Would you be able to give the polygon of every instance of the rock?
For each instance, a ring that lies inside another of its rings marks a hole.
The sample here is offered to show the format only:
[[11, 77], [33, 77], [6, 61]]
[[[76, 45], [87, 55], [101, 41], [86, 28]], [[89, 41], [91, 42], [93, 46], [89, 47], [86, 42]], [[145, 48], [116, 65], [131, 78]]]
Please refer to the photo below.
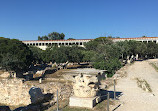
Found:
[[9, 72], [5, 72], [2, 74], [0, 74], [0, 77], [5, 78], [9, 78], [10, 77], [10, 73]]
[[42, 78], [40, 78], [39, 81], [40, 85], [42, 82]]
[[2, 104], [6, 104], [10, 106], [17, 106], [21, 104], [26, 105], [30, 104], [31, 103], [29, 93], [28, 94], [29, 90], [28, 86], [22, 83], [22, 79], [18, 79], [14, 78], [15, 79], [1, 79], [0, 84], [0, 103]]
[[44, 70], [39, 70], [41, 71], [37, 71], [36, 74], [43, 74], [44, 72]]
[[57, 66], [58, 66], [56, 62], [53, 64], [52, 63], [52, 68], [57, 68]]
[[29, 91], [29, 93], [31, 97], [31, 103], [38, 103], [43, 101], [44, 99], [44, 95], [42, 93], [41, 89], [37, 87], [32, 87]]
[[10, 106], [0, 106], [0, 111], [11, 111], [9, 107]]
[[137, 53], [135, 58], [137, 59], [135, 60], [138, 60], [139, 56]]
[[99, 85], [100, 89], [107, 89], [107, 84], [101, 84], [103, 85]]

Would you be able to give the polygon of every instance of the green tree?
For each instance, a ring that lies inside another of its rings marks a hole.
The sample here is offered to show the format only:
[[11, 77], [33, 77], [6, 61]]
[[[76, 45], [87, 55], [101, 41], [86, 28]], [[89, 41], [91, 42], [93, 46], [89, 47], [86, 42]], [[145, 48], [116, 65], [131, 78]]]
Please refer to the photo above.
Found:
[[121, 62], [119, 60], [120, 54], [121, 56], [120, 49], [121, 48], [117, 47], [117, 44], [113, 43], [111, 39], [103, 37], [101, 37], [96, 39], [92, 41], [91, 41], [86, 44], [85, 45], [86, 50], [89, 51], [95, 52], [94, 54], [93, 52], [93, 57], [90, 58], [92, 59], [90, 59], [93, 64], [94, 68], [98, 69], [107, 70], [108, 76], [112, 76], [116, 70], [118, 70], [121, 66]]
[[91, 50], [92, 51], [82, 50], [81, 52], [83, 56], [83, 57], [82, 61], [85, 62], [91, 62], [92, 61], [95, 54], [95, 52]]
[[43, 40], [43, 38], [39, 36], [38, 35], [38, 40]]
[[71, 62], [75, 62], [79, 63], [82, 62], [83, 54], [82, 55], [82, 50], [85, 50], [81, 47], [75, 46], [70, 47], [60, 46], [62, 47], [57, 47], [47, 48], [43, 53], [43, 60], [48, 63], [48, 62], [53, 61], [51, 62], [63, 63], [68, 61]]
[[158, 47], [158, 44], [157, 44], [153, 42], [149, 42], [148, 44], [147, 42], [147, 52], [148, 58], [155, 58], [158, 54], [158, 49], [157, 51]]
[[135, 45], [137, 45], [135, 49], [136, 54], [140, 55], [139, 56], [139, 58], [144, 59], [145, 57], [146, 54], [147, 56], [147, 44], [146, 44], [142, 42], [137, 42], [137, 44]]
[[0, 38], [0, 58], [1, 56], [0, 63], [0, 67], [1, 67], [9, 71], [12, 70], [16, 72], [19, 72], [28, 70], [30, 65], [31, 65], [33, 60], [33, 56], [31, 50], [29, 50], [29, 49], [25, 44], [18, 40], [14, 39]]
[[38, 36], [38, 40], [62, 40], [66, 37], [65, 36], [62, 32], [61, 34], [57, 32], [53, 32], [51, 33], [47, 34], [49, 35], [41, 36], [43, 37]]
[[113, 41], [105, 37], [101, 37], [97, 38], [93, 40], [89, 41], [89, 42], [84, 44], [86, 49], [88, 50], [92, 50], [96, 51], [98, 46], [101, 45], [108, 45], [113, 43]]
[[33, 62], [34, 64], [38, 63], [42, 63], [44, 61], [42, 56], [43, 52], [43, 50], [37, 47], [33, 46], [29, 46], [29, 49], [32, 51], [33, 55]]
[[66, 40], [76, 40], [73, 38], [69, 38]]

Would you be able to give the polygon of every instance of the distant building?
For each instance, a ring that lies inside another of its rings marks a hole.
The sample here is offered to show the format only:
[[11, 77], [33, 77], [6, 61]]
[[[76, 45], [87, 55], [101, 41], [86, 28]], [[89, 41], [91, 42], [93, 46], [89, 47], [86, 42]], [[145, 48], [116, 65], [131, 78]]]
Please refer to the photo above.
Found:
[[[43, 50], [47, 50], [45, 49], [49, 46], [59, 46], [57, 47], [64, 46], [69, 46], [76, 45], [82, 47], [84, 47], [84, 43], [86, 43], [94, 39], [75, 39], [73, 40], [37, 40], [23, 41], [21, 41], [27, 45], [37, 46], [38, 47], [42, 49]], [[128, 40], [134, 40], [142, 42], [147, 42], [145, 43], [152, 42], [158, 43], [158, 37], [139, 37], [137, 38], [109, 38], [111, 39], [115, 42], [123, 41]]]

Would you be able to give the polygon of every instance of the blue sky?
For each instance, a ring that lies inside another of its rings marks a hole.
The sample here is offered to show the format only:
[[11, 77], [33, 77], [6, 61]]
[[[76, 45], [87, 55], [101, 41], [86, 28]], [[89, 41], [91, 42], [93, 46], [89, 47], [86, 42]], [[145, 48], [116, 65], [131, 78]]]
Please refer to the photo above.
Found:
[[36, 40], [38, 36], [46, 35], [51, 32], [55, 32], [64, 33], [66, 38], [85, 39], [91, 39], [96, 38], [102, 36], [110, 36], [126, 38], [127, 37], [140, 37], [144, 35], [147, 36], [154, 36], [158, 37], [158, 0], [0, 0], [0, 37], [13, 38], [21, 40]]

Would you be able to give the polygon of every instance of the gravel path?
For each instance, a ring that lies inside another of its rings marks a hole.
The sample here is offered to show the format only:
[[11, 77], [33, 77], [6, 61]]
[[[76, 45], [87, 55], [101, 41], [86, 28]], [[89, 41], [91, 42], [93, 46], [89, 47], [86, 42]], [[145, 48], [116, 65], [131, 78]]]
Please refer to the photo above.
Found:
[[[149, 64], [149, 62], [153, 62], [157, 61], [158, 63], [158, 59], [153, 59], [155, 60], [139, 61], [138, 61], [131, 65], [126, 69], [127, 75], [127, 77], [119, 79], [117, 82], [118, 82], [116, 86], [116, 90], [120, 92], [122, 92], [123, 95], [119, 98], [119, 104], [121, 104], [122, 105], [115, 110], [116, 111], [158, 111], [158, 72], [156, 72], [154, 68]], [[152, 90], [152, 93], [146, 92], [140, 88], [139, 88], [135, 79], [133, 78], [141, 78], [146, 80], [149, 84]], [[110, 90], [113, 90], [111, 86]]]

